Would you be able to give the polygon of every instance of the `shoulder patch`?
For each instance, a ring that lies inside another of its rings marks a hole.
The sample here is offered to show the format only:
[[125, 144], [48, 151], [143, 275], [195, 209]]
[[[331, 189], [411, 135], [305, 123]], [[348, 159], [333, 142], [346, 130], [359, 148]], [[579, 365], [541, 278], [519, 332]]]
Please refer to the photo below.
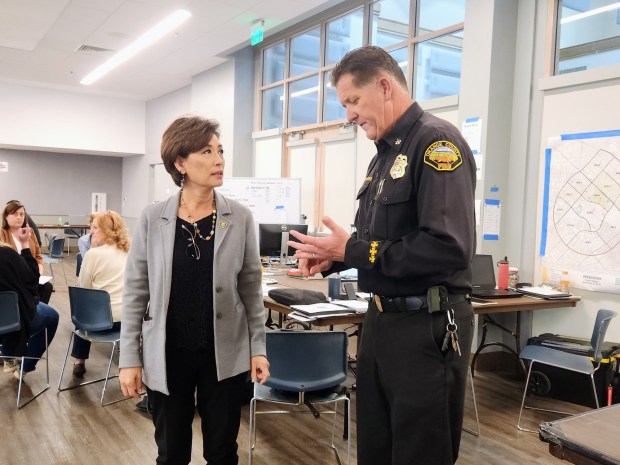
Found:
[[443, 140], [432, 143], [426, 150], [424, 154], [424, 163], [425, 163], [438, 171], [452, 171], [459, 167], [462, 163], [462, 155], [456, 146], [448, 141]]

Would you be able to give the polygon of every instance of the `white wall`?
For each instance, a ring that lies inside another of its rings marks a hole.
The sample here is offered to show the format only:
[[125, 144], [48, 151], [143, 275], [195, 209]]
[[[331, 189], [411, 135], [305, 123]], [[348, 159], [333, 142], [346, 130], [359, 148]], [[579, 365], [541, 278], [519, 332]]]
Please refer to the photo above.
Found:
[[144, 153], [145, 103], [141, 101], [96, 96], [43, 88], [4, 84], [0, 84], [0, 147], [51, 151], [58, 152], [76, 152], [96, 154], [107, 154], [119, 156]]
[[[225, 178], [232, 176], [234, 160], [234, 131], [235, 97], [235, 60], [230, 60], [197, 76], [192, 79], [191, 94], [191, 112], [201, 116], [216, 119], [220, 124], [221, 142], [224, 148], [226, 161], [224, 173]], [[243, 111], [240, 107], [239, 111]]]
[[122, 215], [130, 219], [128, 224], [132, 224], [131, 218], [136, 219], [142, 210], [149, 203], [149, 187], [150, 165], [161, 163], [160, 151], [161, 137], [164, 131], [173, 120], [180, 116], [190, 112], [190, 87], [186, 87], [150, 101], [146, 104], [146, 131], [141, 135], [145, 142], [146, 149], [144, 155], [123, 158], [123, 179], [122, 184], [123, 200]]
[[0, 149], [0, 161], [8, 162], [8, 172], [0, 172], [0, 209], [9, 199], [17, 199], [25, 205], [29, 213], [35, 216], [44, 215], [51, 216], [55, 223], [59, 216], [65, 221], [81, 224], [87, 223], [87, 218], [91, 211], [92, 192], [107, 192], [107, 208], [120, 212], [121, 202], [121, 190], [122, 160], [118, 157], [55, 153], [8, 149]]

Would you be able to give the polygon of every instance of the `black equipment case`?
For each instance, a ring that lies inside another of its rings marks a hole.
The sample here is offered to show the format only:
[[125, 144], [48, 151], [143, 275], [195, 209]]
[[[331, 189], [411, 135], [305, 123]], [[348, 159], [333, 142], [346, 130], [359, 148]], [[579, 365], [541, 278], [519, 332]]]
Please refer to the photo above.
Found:
[[[591, 407], [596, 407], [589, 376], [541, 364], [534, 364], [529, 389], [534, 395], [547, 396], [560, 400]], [[604, 342], [602, 350], [603, 357], [599, 369], [595, 372], [594, 377], [599, 403], [601, 407], [608, 405], [610, 399], [613, 404], [620, 402], [620, 343]], [[593, 351], [590, 345], [590, 340], [544, 333], [539, 336], [528, 338], [528, 345], [538, 345], [590, 357], [594, 365]]]

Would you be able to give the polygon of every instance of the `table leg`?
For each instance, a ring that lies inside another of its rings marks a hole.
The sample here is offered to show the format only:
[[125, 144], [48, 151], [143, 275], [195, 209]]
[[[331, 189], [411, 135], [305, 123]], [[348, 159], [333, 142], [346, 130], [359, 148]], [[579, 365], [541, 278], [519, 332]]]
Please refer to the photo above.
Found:
[[[514, 332], [496, 322], [491, 316], [487, 314], [483, 315], [482, 336], [481, 341], [472, 359], [471, 368], [472, 378], [475, 373], [475, 365], [480, 352], [487, 347], [494, 346], [498, 346], [506, 349], [514, 354], [518, 357], [518, 353], [520, 345], [520, 315], [518, 311], [515, 332]], [[503, 331], [508, 333], [515, 338], [516, 350], [501, 342], [492, 342], [486, 343], [487, 327], [489, 325], [495, 326]]]

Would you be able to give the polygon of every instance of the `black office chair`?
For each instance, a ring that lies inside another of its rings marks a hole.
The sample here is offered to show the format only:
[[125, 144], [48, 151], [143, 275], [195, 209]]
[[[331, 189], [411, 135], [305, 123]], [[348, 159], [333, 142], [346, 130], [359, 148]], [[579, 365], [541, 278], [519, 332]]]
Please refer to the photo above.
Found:
[[[113, 329], [113, 320], [109, 293], [104, 290], [74, 287], [69, 288], [69, 296], [72, 321], [76, 329], [71, 333], [58, 384], [58, 388], [60, 392], [103, 381], [104, 382], [100, 400], [102, 407], [131, 398], [127, 397], [104, 403], [106, 389], [109, 379], [117, 378], [118, 375], [110, 376], [111, 367], [116, 350], [120, 340], [120, 329]], [[93, 343], [106, 343], [112, 345], [107, 370], [105, 377], [80, 383], [63, 388], [61, 387], [64, 373], [74, 336], [78, 336]]]
[[[19, 311], [18, 296], [15, 292], [10, 291], [8, 292], [0, 292], [0, 337], [20, 330], [21, 323]], [[47, 353], [48, 349], [47, 328], [44, 328], [45, 334], [45, 355], [35, 359], [45, 360], [46, 382], [45, 387], [37, 392], [28, 400], [20, 405], [24, 377], [23, 366], [26, 359], [35, 358], [26, 356], [18, 357], [14, 357], [0, 354], [0, 358], [5, 359], [20, 359], [18, 392], [16, 405], [19, 410], [29, 403], [45, 391], [49, 389], [49, 365]]]
[[[248, 465], [252, 464], [252, 453], [256, 440], [256, 415], [280, 413], [313, 413], [316, 418], [323, 414], [334, 414], [331, 445], [339, 464], [341, 461], [334, 442], [336, 424], [337, 402], [343, 401], [345, 405], [345, 429], [344, 438], [347, 442], [347, 464], [350, 464], [350, 443], [348, 439], [350, 428], [350, 401], [346, 392], [338, 387], [347, 379], [347, 333], [343, 331], [275, 331], [266, 333], [267, 353], [270, 364], [270, 377], [264, 385], [255, 382], [253, 397], [250, 404], [249, 451]], [[258, 401], [297, 406], [307, 406], [302, 410], [257, 411]], [[332, 402], [334, 409], [318, 411], [315, 406]]]
[[576, 354], [537, 345], [528, 345], [524, 347], [519, 356], [525, 370], [525, 364], [524, 360], [529, 361], [525, 386], [517, 426], [520, 431], [539, 432], [521, 427], [520, 422], [524, 408], [535, 410], [540, 410], [569, 415], [571, 413], [525, 406], [525, 401], [531, 377], [533, 365], [538, 364], [547, 365], [590, 376], [592, 385], [596, 408], [600, 406], [593, 374], [599, 369], [602, 356], [602, 348], [606, 332], [612, 318], [616, 317], [617, 313], [611, 310], [599, 309], [591, 338], [591, 346], [592, 360], [588, 353]]

